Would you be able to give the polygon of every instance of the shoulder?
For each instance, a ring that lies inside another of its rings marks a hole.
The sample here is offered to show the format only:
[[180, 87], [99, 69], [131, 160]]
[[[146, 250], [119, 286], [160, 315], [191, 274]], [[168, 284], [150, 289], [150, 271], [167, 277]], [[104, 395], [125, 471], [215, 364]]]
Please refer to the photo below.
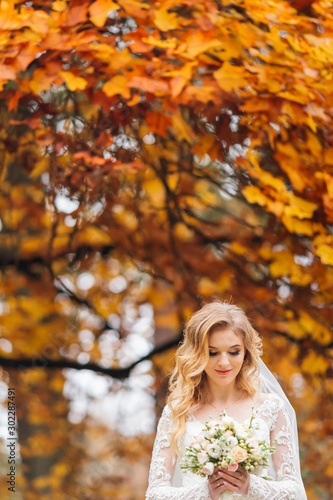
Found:
[[275, 393], [260, 393], [258, 397], [258, 407], [261, 412], [267, 415], [276, 416], [285, 410], [285, 404], [281, 396]]
[[166, 404], [163, 409], [161, 416], [162, 419], [162, 417], [169, 418], [171, 415], [171, 410], [168, 404]]
[[271, 393], [267, 393], [261, 392], [258, 396], [258, 403], [261, 404], [265, 403], [271, 406], [273, 406], [277, 407], [277, 409], [283, 408], [284, 405], [283, 400], [278, 394], [273, 392]]

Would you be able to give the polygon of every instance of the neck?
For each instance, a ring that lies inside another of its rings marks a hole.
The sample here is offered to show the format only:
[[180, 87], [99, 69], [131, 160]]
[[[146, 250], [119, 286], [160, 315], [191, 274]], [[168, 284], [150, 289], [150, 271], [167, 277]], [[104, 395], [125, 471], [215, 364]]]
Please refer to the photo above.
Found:
[[236, 384], [229, 385], [224, 387], [216, 386], [212, 384], [209, 384], [208, 389], [208, 402], [212, 403], [218, 407], [218, 408], [222, 408], [227, 405], [233, 403], [236, 399], [240, 397], [243, 391], [242, 389], [236, 387]]

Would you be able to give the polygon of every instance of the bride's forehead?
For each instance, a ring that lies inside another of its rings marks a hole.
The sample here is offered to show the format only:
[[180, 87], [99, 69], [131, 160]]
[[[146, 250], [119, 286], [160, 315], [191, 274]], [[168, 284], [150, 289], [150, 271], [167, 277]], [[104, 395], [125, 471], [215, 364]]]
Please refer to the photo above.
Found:
[[242, 337], [229, 327], [217, 327], [210, 332], [208, 336], [208, 340], [209, 346], [213, 347], [217, 347], [226, 346], [230, 347], [234, 345], [243, 345]]

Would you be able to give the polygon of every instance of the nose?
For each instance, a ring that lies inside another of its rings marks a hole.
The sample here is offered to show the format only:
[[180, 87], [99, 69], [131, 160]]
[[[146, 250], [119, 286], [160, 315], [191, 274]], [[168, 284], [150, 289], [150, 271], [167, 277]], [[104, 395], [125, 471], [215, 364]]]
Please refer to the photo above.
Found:
[[218, 364], [221, 368], [226, 369], [229, 367], [229, 360], [227, 354], [228, 353], [220, 353], [218, 361]]

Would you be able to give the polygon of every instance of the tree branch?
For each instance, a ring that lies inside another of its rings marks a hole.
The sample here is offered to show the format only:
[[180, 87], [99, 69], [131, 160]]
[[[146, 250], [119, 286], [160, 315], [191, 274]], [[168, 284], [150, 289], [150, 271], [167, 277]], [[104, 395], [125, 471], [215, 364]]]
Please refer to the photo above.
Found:
[[15, 359], [0, 357], [0, 366], [22, 370], [33, 368], [71, 368], [79, 370], [89, 370], [102, 373], [117, 379], [125, 379], [129, 377], [131, 372], [137, 365], [143, 361], [151, 359], [155, 355], [162, 353], [173, 347], [177, 346], [182, 339], [182, 334], [179, 337], [161, 346], [155, 348], [148, 354], [140, 358], [128, 366], [123, 368], [106, 368], [94, 363], [81, 364], [77, 362], [64, 359], [54, 360], [47, 359], [44, 357], [24, 358]]

